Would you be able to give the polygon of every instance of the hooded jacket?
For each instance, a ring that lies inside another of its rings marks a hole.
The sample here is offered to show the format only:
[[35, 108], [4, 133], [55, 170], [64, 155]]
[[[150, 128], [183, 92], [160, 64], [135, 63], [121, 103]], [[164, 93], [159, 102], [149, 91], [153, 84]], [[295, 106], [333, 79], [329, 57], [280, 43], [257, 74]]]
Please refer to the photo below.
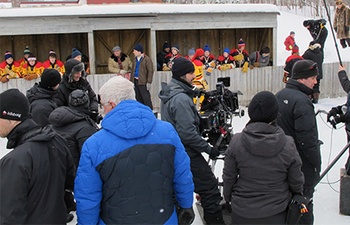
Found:
[[173, 125], [178, 133], [185, 148], [187, 152], [191, 157], [191, 151], [198, 152], [205, 152], [209, 154], [211, 152], [211, 148], [208, 144], [202, 137], [200, 134], [199, 126], [200, 124], [200, 118], [197, 110], [193, 102], [193, 98], [194, 92], [191, 86], [173, 78], [169, 84], [162, 83], [162, 89], [159, 94], [159, 98], [161, 99], [161, 114], [162, 120], [169, 122]]
[[98, 112], [98, 104], [97, 97], [90, 84], [86, 79], [86, 78], [81, 77], [78, 81], [69, 82], [69, 76], [72, 76], [65, 73], [62, 78], [62, 81], [57, 90], [58, 94], [55, 98], [55, 102], [56, 102], [58, 106], [68, 106], [69, 100], [69, 96], [71, 92], [77, 89], [80, 89], [88, 92], [88, 94], [90, 101], [90, 110], [96, 112]]
[[79, 109], [74, 109], [64, 106], [63, 106], [54, 110], [50, 115], [49, 120], [52, 125], [54, 130], [63, 137], [67, 140], [68, 146], [69, 149], [74, 161], [74, 165], [77, 167], [79, 163], [81, 152], [82, 147], [85, 141], [93, 134], [98, 131], [98, 128], [94, 121], [88, 116], [88, 114]]
[[223, 171], [224, 193], [224, 197], [226, 201], [231, 202], [233, 211], [240, 216], [247, 218], [260, 218], [272, 216], [280, 213], [286, 210], [291, 198], [292, 194], [301, 194], [303, 189], [303, 174], [301, 171], [301, 161], [292, 138], [285, 135], [282, 129], [276, 125], [262, 122], [256, 122], [252, 123], [248, 123], [242, 132], [234, 135], [225, 154], [225, 162]]
[[176, 132], [170, 124], [156, 119], [150, 108], [134, 100], [123, 100], [102, 119], [102, 129], [90, 137], [84, 144], [75, 182], [75, 197], [77, 201], [77, 214], [79, 224], [177, 224], [177, 218], [175, 210], [174, 197], [180, 208], [192, 208], [194, 187], [190, 167], [190, 161]]
[[315, 116], [314, 107], [308, 95], [313, 94], [313, 90], [293, 79], [289, 79], [285, 88], [278, 92], [276, 95], [279, 105], [279, 111], [281, 115], [277, 119], [277, 124], [284, 130], [285, 134], [293, 137], [298, 151], [303, 163], [302, 168], [305, 178], [305, 184], [313, 186], [319, 176], [321, 165], [321, 157], [318, 136], [317, 124]]
[[57, 91], [51, 90], [46, 89], [41, 87], [40, 86], [39, 84], [35, 83], [33, 87], [27, 91], [26, 95], [29, 101], [30, 105], [30, 113], [34, 121], [39, 125], [43, 127], [49, 124], [49, 117], [50, 113], [57, 107], [56, 101], [55, 103], [54, 98], [57, 94]]
[[8, 141], [7, 148], [13, 150], [3, 157], [0, 161], [0, 187], [1, 199], [0, 204], [1, 224], [66, 224], [66, 206], [64, 200], [64, 193], [65, 189], [73, 190], [74, 175], [75, 170], [72, 159], [65, 142], [61, 137], [54, 132], [50, 126], [41, 128], [31, 119], [27, 119], [15, 127], [7, 137]]

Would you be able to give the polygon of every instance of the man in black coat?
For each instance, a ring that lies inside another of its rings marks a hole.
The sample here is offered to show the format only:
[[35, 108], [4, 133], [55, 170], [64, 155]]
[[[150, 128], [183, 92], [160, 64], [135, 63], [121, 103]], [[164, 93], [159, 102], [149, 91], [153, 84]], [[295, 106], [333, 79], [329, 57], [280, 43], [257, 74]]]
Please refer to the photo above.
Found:
[[320, 19], [318, 20], [307, 20], [303, 21], [303, 26], [308, 29], [312, 37], [315, 42], [320, 44], [321, 46], [321, 50], [323, 56], [323, 51], [326, 39], [328, 35], [328, 31], [326, 27], [325, 28], [326, 23], [326, 20], [324, 19]]
[[305, 181], [303, 189], [303, 194], [311, 200], [307, 207], [309, 212], [303, 215], [299, 224], [313, 224], [313, 205], [312, 200], [315, 186], [320, 176], [321, 162], [320, 146], [319, 145], [317, 125], [315, 116], [314, 107], [309, 97], [313, 92], [313, 87], [317, 82], [318, 70], [317, 65], [318, 64], [310, 60], [300, 60], [295, 63], [292, 70], [292, 76], [288, 81], [285, 88], [278, 92], [276, 95], [279, 105], [280, 115], [277, 119], [277, 123], [284, 131], [286, 135], [292, 136], [295, 142], [297, 149], [302, 160], [302, 171], [305, 177]]
[[313, 61], [317, 63], [319, 73], [317, 77], [317, 84], [315, 84], [313, 88], [314, 92], [312, 95], [312, 102], [316, 104], [318, 101], [320, 93], [320, 81], [323, 77], [323, 72], [322, 68], [323, 60], [323, 55], [321, 51], [321, 46], [320, 44], [315, 42], [316, 41], [311, 41], [308, 48], [302, 56], [304, 59], [308, 59]]
[[69, 59], [65, 64], [65, 74], [63, 75], [62, 82], [58, 89], [58, 95], [54, 98], [58, 106], [68, 106], [69, 96], [71, 92], [77, 89], [81, 89], [87, 91], [90, 101], [90, 110], [94, 112], [98, 112], [98, 104], [97, 97], [95, 93], [89, 83], [86, 79], [86, 74], [84, 70], [84, 64], [75, 59]]
[[26, 95], [30, 103], [30, 113], [34, 121], [39, 125], [43, 127], [49, 124], [49, 114], [58, 106], [54, 100], [54, 96], [57, 95], [57, 89], [61, 80], [61, 76], [59, 72], [55, 69], [45, 69], [41, 77], [41, 81], [39, 83], [35, 83], [33, 87], [26, 92]]
[[30, 117], [29, 110], [29, 103], [26, 97], [17, 89], [10, 89], [0, 94], [0, 136], [8, 139], [7, 148], [13, 150], [3, 157], [0, 161], [0, 208], [1, 224], [66, 224], [66, 208], [63, 197], [65, 189], [73, 190], [74, 178], [74, 166], [73, 161], [66, 144], [65, 140], [55, 133], [50, 126], [42, 127], [38, 126]]

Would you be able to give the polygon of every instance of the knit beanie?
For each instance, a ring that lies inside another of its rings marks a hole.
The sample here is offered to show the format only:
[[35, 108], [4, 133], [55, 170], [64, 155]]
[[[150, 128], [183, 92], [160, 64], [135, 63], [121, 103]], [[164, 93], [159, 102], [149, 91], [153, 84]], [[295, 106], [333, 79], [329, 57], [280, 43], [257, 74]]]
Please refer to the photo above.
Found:
[[226, 47], [223, 52], [225, 52], [229, 54], [230, 53], [230, 49], [227, 47]]
[[84, 91], [80, 89], [77, 89], [70, 93], [69, 98], [69, 106], [72, 107], [83, 109], [89, 109], [90, 103], [89, 97], [87, 93]]
[[209, 46], [209, 45], [206, 44], [203, 49], [205, 51], [203, 52], [208, 51], [210, 52], [211, 50]]
[[11, 52], [10, 51], [6, 51], [4, 55], [5, 59], [6, 60], [10, 58], [13, 58], [13, 56]]
[[71, 58], [73, 59], [78, 56], [80, 56], [78, 55], [82, 56], [82, 54], [78, 49], [74, 48], [72, 50]]
[[190, 55], [194, 55], [195, 54], [195, 50], [196, 49], [192, 48], [190, 49], [189, 49], [188, 53], [188, 57]]
[[195, 50], [197, 51], [195, 53], [196, 57], [200, 57], [204, 55], [204, 50], [200, 48], [199, 48]]
[[142, 53], [144, 52], [144, 47], [139, 43], [135, 45], [134, 50], [138, 51]]
[[31, 53], [30, 54], [27, 59], [29, 62], [31, 60], [36, 61], [37, 59], [35, 55]]
[[238, 43], [238, 48], [245, 46], [245, 43], [241, 37]]
[[119, 46], [115, 46], [112, 50], [113, 52], [117, 51], [121, 51], [121, 47]]
[[299, 48], [296, 44], [294, 47], [293, 45], [292, 52], [293, 53], [298, 53], [299, 52]]
[[163, 45], [163, 49], [162, 47], [163, 50], [167, 48], [170, 48], [170, 46], [168, 42], [166, 40]]
[[290, 35], [295, 34], [295, 32], [294, 31], [290, 31]]
[[292, 74], [291, 78], [295, 80], [300, 79], [306, 79], [313, 76], [317, 76], [319, 74], [318, 72], [318, 68], [317, 63], [311, 60], [306, 59], [304, 60], [300, 60], [294, 63], [292, 70]]
[[178, 44], [173, 44], [175, 45], [172, 45], [171, 49], [175, 49], [178, 53], [179, 52], [181, 51], [178, 49], [180, 49]]
[[30, 54], [31, 52], [28, 46], [26, 46], [23, 52], [23, 55]]
[[252, 99], [248, 107], [248, 113], [251, 122], [264, 122], [269, 123], [273, 121], [277, 118], [278, 112], [278, 103], [276, 98], [274, 94], [268, 91], [262, 91], [258, 93], [252, 98]]
[[61, 76], [59, 72], [55, 69], [44, 69], [43, 73], [42, 74], [40, 84], [39, 82], [40, 87], [47, 89], [52, 89], [50, 88], [54, 87], [61, 82]]
[[0, 94], [0, 118], [10, 120], [23, 121], [28, 118], [30, 117], [29, 114], [29, 104], [28, 100], [24, 94], [22, 93], [17, 89], [8, 89]]
[[193, 63], [189, 60], [183, 57], [178, 57], [180, 58], [176, 58], [173, 62], [172, 71], [172, 76], [173, 78], [178, 79], [182, 76], [186, 75], [188, 73], [193, 73], [195, 69]]
[[50, 56], [56, 58], [57, 58], [57, 55], [55, 51], [54, 50], [50, 50], [49, 53], [49, 58]]

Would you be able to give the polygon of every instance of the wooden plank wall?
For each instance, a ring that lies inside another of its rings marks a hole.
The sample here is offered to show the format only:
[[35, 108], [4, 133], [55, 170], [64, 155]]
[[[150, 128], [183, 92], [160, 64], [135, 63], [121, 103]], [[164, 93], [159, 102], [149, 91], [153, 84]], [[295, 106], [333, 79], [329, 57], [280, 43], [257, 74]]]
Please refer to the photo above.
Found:
[[[211, 76], [205, 76], [208, 82], [210, 91], [214, 89], [218, 77], [231, 77], [231, 85], [229, 89], [233, 91], [240, 91], [244, 94], [239, 96], [239, 104], [242, 106], [247, 106], [254, 95], [260, 91], [267, 90], [276, 93], [285, 87], [284, 83], [282, 83], [283, 70], [283, 66], [268, 66], [270, 67], [256, 68], [247, 72], [249, 73], [242, 73], [240, 69], [236, 68], [231, 70], [225, 71], [214, 70]], [[320, 98], [347, 96], [341, 86], [337, 74], [338, 73], [339, 63], [328, 63], [323, 65], [324, 78], [322, 79], [320, 88], [321, 92]], [[155, 109], [159, 109], [160, 103], [160, 99], [158, 98], [158, 94], [161, 88], [161, 82], [169, 82], [171, 79], [171, 72], [155, 72], [150, 93], [152, 98], [153, 105]], [[38, 79], [30, 81], [23, 79], [12, 79], [6, 83], [0, 83], [0, 93], [10, 88], [17, 88], [24, 93], [35, 84], [34, 83], [40, 81], [39, 77]], [[115, 75], [111, 74], [101, 74], [99, 75], [90, 75], [87, 77], [94, 91], [98, 94], [99, 88], [111, 77]], [[347, 69], [350, 67], [350, 62], [343, 62]]]

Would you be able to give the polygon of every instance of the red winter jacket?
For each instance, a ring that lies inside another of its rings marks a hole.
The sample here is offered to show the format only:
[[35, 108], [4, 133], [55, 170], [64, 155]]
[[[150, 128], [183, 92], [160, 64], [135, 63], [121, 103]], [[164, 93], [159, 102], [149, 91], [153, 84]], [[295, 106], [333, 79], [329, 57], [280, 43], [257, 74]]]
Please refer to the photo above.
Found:
[[291, 51], [293, 47], [295, 44], [295, 39], [293, 37], [289, 36], [285, 39], [284, 44], [285, 46], [287, 51]]

